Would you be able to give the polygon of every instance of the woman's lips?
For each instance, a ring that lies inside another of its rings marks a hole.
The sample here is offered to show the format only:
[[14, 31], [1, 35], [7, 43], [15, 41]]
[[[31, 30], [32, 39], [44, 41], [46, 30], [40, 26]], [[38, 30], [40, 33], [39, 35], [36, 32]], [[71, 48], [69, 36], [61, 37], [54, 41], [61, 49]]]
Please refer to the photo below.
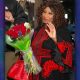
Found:
[[46, 19], [43, 19], [44, 24], [45, 23], [48, 23], [50, 21]]

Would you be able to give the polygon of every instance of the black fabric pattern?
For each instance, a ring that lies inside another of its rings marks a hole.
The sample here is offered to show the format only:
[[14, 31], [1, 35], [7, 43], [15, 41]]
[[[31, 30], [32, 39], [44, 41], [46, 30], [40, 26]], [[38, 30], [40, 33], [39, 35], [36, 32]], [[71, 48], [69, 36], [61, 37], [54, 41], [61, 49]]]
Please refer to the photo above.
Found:
[[43, 42], [43, 44], [42, 48], [48, 49], [52, 50], [50, 54], [52, 55], [52, 59], [57, 63], [60, 65], [64, 66], [64, 64], [63, 64], [61, 55], [57, 47], [57, 46], [51, 38], [49, 38], [49, 39]]
[[49, 50], [54, 50], [56, 48], [56, 44], [54, 42], [51, 38], [48, 38], [48, 40], [45, 40], [43, 43], [43, 44], [42, 48], [51, 49]]
[[66, 47], [66, 49], [62, 55], [63, 58], [66, 58], [67, 51], [68, 49]]
[[60, 42], [63, 40], [70, 42], [69, 41], [71, 42], [71, 35], [68, 29], [67, 30], [67, 26], [65, 27], [62, 28], [62, 27], [57, 28], [56, 32], [57, 30], [57, 41]]

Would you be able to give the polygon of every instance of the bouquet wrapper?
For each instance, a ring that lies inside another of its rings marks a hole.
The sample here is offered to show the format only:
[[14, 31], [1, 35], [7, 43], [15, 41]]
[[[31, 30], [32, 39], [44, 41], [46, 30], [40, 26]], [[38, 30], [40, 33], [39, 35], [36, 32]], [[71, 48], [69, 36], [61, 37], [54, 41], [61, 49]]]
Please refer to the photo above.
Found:
[[30, 46], [29, 51], [25, 52], [24, 53], [23, 57], [25, 65], [25, 67], [28, 73], [38, 74], [41, 70], [42, 70], [35, 57], [33, 54], [32, 48]]
[[41, 71], [41, 68], [36, 59], [34, 55], [33, 56], [33, 52], [30, 46], [31, 45], [31, 41], [30, 36], [29, 34], [24, 35], [26, 36], [22, 36], [19, 38], [13, 39], [8, 35], [6, 35], [6, 43], [11, 46], [20, 51], [23, 53], [24, 67], [26, 70], [26, 72], [30, 73], [37, 74]]
[[6, 35], [6, 43], [11, 46], [20, 51], [24, 51], [29, 49], [31, 42], [29, 35], [28, 33], [27, 35], [21, 38], [22, 39], [13, 40], [9, 37], [11, 36]]

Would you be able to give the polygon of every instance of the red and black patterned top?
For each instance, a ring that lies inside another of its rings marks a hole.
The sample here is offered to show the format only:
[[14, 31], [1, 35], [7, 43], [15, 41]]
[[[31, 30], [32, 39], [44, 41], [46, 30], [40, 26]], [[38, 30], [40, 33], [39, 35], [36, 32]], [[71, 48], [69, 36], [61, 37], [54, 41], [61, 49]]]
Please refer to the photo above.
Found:
[[[68, 78], [64, 79], [61, 78], [57, 75], [63, 73], [70, 72], [72, 67], [72, 53], [73, 49], [72, 45], [70, 41], [70, 37], [68, 36], [70, 36], [68, 32], [65, 28], [63, 29], [59, 28], [57, 31], [57, 38], [58, 42], [56, 43], [50, 38], [49, 37], [47, 33], [45, 31], [44, 27], [39, 28], [35, 29], [34, 34], [32, 40], [32, 46], [31, 44], [33, 52], [38, 61], [42, 68], [42, 71], [37, 75], [32, 75], [32, 79], [31, 80], [67, 80], [65, 79], [69, 80]], [[58, 78], [59, 77], [59, 79]]]

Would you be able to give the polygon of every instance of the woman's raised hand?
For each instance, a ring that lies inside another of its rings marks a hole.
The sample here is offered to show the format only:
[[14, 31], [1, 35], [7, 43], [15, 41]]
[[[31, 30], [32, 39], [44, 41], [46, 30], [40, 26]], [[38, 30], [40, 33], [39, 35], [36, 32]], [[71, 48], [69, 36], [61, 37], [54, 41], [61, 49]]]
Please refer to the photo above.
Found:
[[57, 36], [56, 38], [57, 34], [56, 36], [56, 30], [54, 25], [50, 22], [48, 23], [46, 23], [47, 28], [45, 28], [45, 30], [50, 38], [56, 42], [57, 42]]

